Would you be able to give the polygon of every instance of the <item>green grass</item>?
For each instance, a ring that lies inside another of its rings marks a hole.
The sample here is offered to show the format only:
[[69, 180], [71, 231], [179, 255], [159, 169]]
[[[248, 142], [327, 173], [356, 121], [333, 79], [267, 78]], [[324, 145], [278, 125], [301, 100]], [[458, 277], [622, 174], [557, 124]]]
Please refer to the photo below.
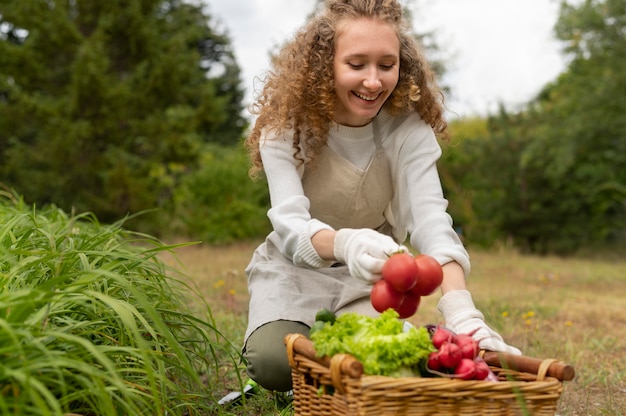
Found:
[[[242, 242], [229, 246], [182, 243], [165, 244], [152, 237], [126, 231], [122, 224], [102, 225], [90, 214], [67, 214], [53, 207], [29, 208], [15, 194], [0, 195], [0, 415], [215, 415], [219, 416], [260, 415], [292, 415], [292, 410], [279, 396], [265, 390], [232, 406], [219, 406], [216, 401], [229, 392], [241, 389], [247, 379], [239, 352], [246, 325], [248, 298], [244, 270], [258, 242]], [[577, 378], [567, 383], [559, 404], [559, 415], [623, 415], [625, 407], [626, 376], [624, 327], [626, 317], [626, 261], [619, 256], [566, 258], [527, 256], [510, 249], [478, 251], [470, 249], [473, 268], [468, 284], [488, 323], [509, 341], [531, 357], [559, 359], [575, 365]], [[423, 299], [417, 315], [410, 319], [416, 325], [442, 322], [436, 307], [437, 295]]]
[[[487, 321], [510, 343], [521, 348], [525, 355], [540, 358], [555, 358], [571, 364], [576, 368], [576, 379], [565, 383], [558, 410], [559, 416], [622, 416], [626, 407], [626, 363], [623, 359], [626, 353], [626, 334], [623, 329], [626, 321], [626, 259], [616, 256], [601, 255], [569, 258], [523, 255], [509, 248], [480, 251], [471, 249], [472, 271], [468, 284], [477, 305], [484, 313]], [[239, 344], [246, 326], [247, 291], [244, 269], [258, 241], [223, 247], [200, 245], [180, 248], [179, 255], [189, 281], [211, 305], [218, 325], [228, 339]], [[263, 391], [259, 395], [249, 398], [244, 405], [220, 409], [218, 415], [279, 415], [281, 410], [271, 392]], [[441, 322], [441, 317], [436, 309], [437, 295], [423, 298], [419, 311], [411, 320], [416, 325]], [[224, 370], [225, 382], [213, 387], [217, 397], [238, 388], [238, 377], [245, 377], [242, 368], [231, 366]]]
[[210, 308], [197, 296], [190, 302], [193, 291], [158, 259], [159, 254], [179, 248], [165, 245], [153, 238], [124, 231], [122, 224], [102, 225], [90, 214], [69, 215], [53, 207], [38, 210], [27, 207], [16, 195], [3, 194], [0, 204], [0, 415], [61, 415], [65, 414], [98, 415], [170, 415], [215, 414], [216, 403], [211, 386], [218, 382], [215, 377], [223, 362], [238, 361], [238, 352], [220, 333], [210, 315]]

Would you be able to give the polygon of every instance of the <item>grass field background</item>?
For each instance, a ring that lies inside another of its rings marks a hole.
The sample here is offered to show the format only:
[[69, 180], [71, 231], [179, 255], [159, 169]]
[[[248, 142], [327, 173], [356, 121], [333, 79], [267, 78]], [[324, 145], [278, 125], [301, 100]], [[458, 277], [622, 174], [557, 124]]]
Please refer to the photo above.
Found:
[[[528, 256], [507, 248], [485, 252], [470, 250], [472, 261], [472, 271], [468, 284], [478, 308], [485, 314], [487, 322], [501, 334], [507, 342], [520, 348], [525, 355], [541, 358], [556, 358], [572, 364], [576, 370], [576, 379], [566, 383], [559, 406], [559, 415], [626, 415], [626, 260], [618, 255], [568, 258]], [[189, 281], [208, 302], [217, 325], [235, 345], [239, 345], [246, 325], [248, 296], [244, 271], [257, 242], [250, 242], [224, 247], [213, 247], [200, 244], [182, 248], [176, 254], [178, 265]], [[282, 414], [269, 393], [251, 397], [242, 405], [223, 408], [223, 415], [266, 414]], [[238, 389], [244, 374], [242, 369], [225, 362], [222, 375], [224, 382], [209, 388], [214, 388], [216, 396]], [[417, 325], [442, 322], [436, 308], [437, 294], [423, 300], [418, 312], [410, 321]]]

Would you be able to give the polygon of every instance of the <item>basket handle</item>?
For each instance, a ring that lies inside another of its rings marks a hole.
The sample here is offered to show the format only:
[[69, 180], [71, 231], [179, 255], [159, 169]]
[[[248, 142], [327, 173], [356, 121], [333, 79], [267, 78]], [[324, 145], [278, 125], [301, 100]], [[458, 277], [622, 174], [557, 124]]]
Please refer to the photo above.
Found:
[[541, 380], [546, 376], [553, 377], [561, 381], [571, 381], [575, 376], [575, 370], [571, 365], [557, 360], [551, 359], [543, 360], [531, 357], [515, 355], [502, 352], [484, 351], [481, 353], [483, 358], [489, 365], [538, 375]]
[[[291, 368], [296, 368], [295, 355], [297, 353], [326, 367], [331, 368], [331, 358], [327, 356], [322, 357], [318, 357], [315, 350], [312, 342], [305, 336], [301, 334], [289, 334], [283, 339], [287, 349], [288, 360]], [[359, 378], [363, 373], [363, 365], [355, 358], [347, 354], [343, 354], [343, 357], [338, 361], [338, 369], [341, 374], [345, 374], [353, 378]]]
[[350, 356], [346, 354], [335, 354], [330, 360], [330, 372], [331, 380], [333, 385], [340, 393], [345, 394], [346, 392], [345, 388], [342, 382], [342, 366], [345, 360], [349, 359]]

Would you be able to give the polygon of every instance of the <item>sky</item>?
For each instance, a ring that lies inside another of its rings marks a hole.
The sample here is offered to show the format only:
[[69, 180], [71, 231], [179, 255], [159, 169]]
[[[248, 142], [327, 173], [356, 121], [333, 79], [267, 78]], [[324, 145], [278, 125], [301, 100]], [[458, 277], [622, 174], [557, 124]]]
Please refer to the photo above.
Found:
[[[494, 113], [501, 102], [512, 111], [533, 99], [543, 86], [552, 81], [565, 69], [565, 61], [561, 54], [561, 46], [553, 37], [552, 31], [558, 16], [558, 0], [417, 0], [409, 3], [413, 6], [413, 24], [417, 32], [433, 31], [445, 59], [447, 72], [442, 82], [450, 87], [451, 91], [446, 100], [450, 118]], [[289, 38], [303, 24], [315, 5], [315, 0], [204, 0], [215, 25], [226, 32], [231, 40], [237, 61], [242, 71], [242, 82], [246, 91], [245, 106], [252, 101], [255, 86], [260, 89], [258, 78], [269, 68], [269, 52]]]

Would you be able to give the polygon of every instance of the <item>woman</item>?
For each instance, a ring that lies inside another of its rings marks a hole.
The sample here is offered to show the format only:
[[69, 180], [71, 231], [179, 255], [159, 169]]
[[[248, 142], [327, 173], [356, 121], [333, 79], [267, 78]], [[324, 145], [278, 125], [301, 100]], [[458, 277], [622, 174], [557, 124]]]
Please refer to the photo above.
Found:
[[445, 273], [438, 307], [448, 327], [463, 334], [478, 329], [474, 335], [485, 349], [520, 353], [485, 324], [482, 314], [475, 307], [464, 282], [470, 271], [469, 257], [453, 228], [435, 165], [441, 153], [436, 136], [446, 137], [441, 90], [437, 88], [434, 76], [402, 15], [402, 8], [397, 0], [328, 0], [324, 10], [308, 22], [278, 54], [253, 109], [258, 118], [246, 143], [252, 160], [251, 175], [265, 172], [271, 197], [270, 219], [274, 230], [255, 252], [247, 269], [250, 297], [249, 321], [243, 350], [250, 377], [266, 389], [281, 391], [291, 390], [291, 376], [282, 339], [289, 333], [307, 334], [318, 310], [325, 307], [338, 314], [349, 312], [376, 315], [368, 297], [373, 283], [381, 278], [381, 268], [389, 253], [406, 250], [406, 238], [417, 251], [436, 257]]

